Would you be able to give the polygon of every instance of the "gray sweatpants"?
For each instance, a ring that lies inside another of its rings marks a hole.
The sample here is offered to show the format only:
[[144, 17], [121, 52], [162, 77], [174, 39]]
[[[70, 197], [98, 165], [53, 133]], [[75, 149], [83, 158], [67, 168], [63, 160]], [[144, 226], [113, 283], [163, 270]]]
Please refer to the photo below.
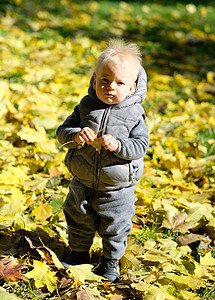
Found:
[[71, 188], [67, 196], [64, 206], [64, 212], [68, 226], [69, 244], [72, 249], [76, 251], [88, 251], [92, 245], [94, 236], [96, 232], [101, 236], [103, 245], [103, 254], [108, 258], [120, 259], [124, 255], [127, 244], [127, 237], [132, 228], [131, 218], [135, 213], [135, 201], [134, 186], [118, 190], [106, 191], [98, 191], [87, 187], [83, 184], [73, 178], [69, 188]]

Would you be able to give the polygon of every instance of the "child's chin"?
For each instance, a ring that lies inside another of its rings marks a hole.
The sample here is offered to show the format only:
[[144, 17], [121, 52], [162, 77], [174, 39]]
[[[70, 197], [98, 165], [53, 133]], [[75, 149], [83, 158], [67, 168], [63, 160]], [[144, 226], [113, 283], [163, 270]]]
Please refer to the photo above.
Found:
[[119, 100], [111, 97], [110, 98], [108, 97], [109, 98], [105, 98], [102, 100], [100, 100], [106, 104], [110, 104], [108, 105], [114, 104], [116, 104], [122, 101], [117, 101]]
[[111, 99], [105, 98], [107, 99], [103, 99], [102, 102], [106, 104], [113, 104], [116, 103], [112, 100], [114, 99]]

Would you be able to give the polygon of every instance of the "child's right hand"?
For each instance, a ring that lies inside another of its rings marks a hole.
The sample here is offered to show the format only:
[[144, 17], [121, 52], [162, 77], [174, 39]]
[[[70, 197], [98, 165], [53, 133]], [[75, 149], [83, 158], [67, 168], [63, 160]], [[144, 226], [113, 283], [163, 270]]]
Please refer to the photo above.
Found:
[[92, 142], [94, 141], [96, 137], [92, 129], [88, 127], [84, 127], [80, 132], [76, 133], [74, 137], [74, 141], [77, 143], [88, 142]]

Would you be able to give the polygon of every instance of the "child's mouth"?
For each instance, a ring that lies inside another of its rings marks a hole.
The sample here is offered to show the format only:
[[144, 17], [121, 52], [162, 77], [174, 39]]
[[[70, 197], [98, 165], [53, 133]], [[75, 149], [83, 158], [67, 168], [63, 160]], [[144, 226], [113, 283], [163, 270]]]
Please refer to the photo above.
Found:
[[109, 93], [104, 94], [109, 97], [114, 97], [116, 95]]

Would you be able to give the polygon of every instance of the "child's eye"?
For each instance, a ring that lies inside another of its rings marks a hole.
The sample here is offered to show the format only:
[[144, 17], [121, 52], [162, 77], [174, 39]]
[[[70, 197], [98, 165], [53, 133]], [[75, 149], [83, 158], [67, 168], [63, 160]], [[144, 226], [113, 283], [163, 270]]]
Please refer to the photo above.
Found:
[[118, 82], [118, 85], [124, 85], [124, 82]]
[[102, 78], [102, 81], [106, 83], [110, 81], [106, 78]]

